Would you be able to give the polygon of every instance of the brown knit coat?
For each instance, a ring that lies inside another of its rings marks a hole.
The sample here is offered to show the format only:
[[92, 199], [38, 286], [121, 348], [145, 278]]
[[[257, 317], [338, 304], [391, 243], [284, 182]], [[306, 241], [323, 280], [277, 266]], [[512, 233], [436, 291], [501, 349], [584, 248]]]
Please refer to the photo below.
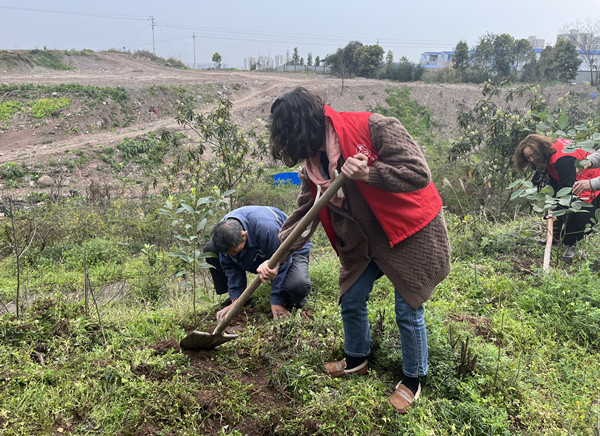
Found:
[[[424, 228], [391, 248], [387, 237], [377, 219], [370, 209], [353, 181], [349, 180], [344, 185], [345, 200], [342, 209], [328, 203], [333, 226], [338, 236], [337, 247], [341, 265], [339, 279], [340, 297], [354, 284], [369, 264], [372, 259], [390, 280], [396, 289], [413, 308], [418, 308], [430, 297], [435, 286], [447, 276], [450, 270], [450, 246], [442, 211]], [[379, 158], [370, 168], [368, 185], [394, 192], [408, 192], [424, 188], [431, 181], [431, 174], [424, 156], [419, 147], [397, 119], [374, 114], [369, 117], [370, 134]], [[302, 180], [302, 191], [298, 198], [298, 209], [292, 213], [284, 224], [279, 235], [282, 241], [314, 203], [305, 169], [299, 173]], [[292, 251], [305, 244], [317, 227], [320, 220], [316, 219], [312, 224], [310, 234], [295, 242]], [[344, 164], [340, 158], [339, 168]]]

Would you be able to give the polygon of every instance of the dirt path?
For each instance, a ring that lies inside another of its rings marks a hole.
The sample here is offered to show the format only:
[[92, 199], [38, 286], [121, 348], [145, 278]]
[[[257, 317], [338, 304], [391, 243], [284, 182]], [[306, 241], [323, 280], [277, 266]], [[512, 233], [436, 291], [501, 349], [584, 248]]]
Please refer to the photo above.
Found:
[[[271, 104], [280, 95], [300, 85], [320, 93], [331, 104], [335, 102], [346, 110], [358, 110], [356, 103], [362, 103], [357, 96], [363, 91], [351, 91], [373, 86], [378, 87], [381, 97], [377, 105], [383, 101], [385, 83], [363, 79], [346, 80], [347, 88], [345, 97], [339, 94], [341, 82], [334, 78], [302, 74], [290, 74], [238, 71], [194, 70], [179, 70], [157, 65], [146, 59], [124, 54], [104, 52], [91, 56], [76, 56], [71, 60], [75, 69], [63, 71], [36, 70], [12, 72], [0, 72], [0, 84], [27, 84], [32, 83], [41, 85], [76, 84], [84, 86], [111, 87], [123, 87], [132, 91], [154, 85], [219, 85], [229, 93], [233, 104], [232, 115], [235, 121], [243, 125], [264, 124], [268, 118]], [[135, 136], [162, 129], [177, 130], [181, 128], [172, 117], [142, 116], [135, 120], [135, 124], [125, 128], [115, 128], [94, 133], [58, 135], [57, 120], [50, 119], [36, 127], [26, 126], [16, 130], [0, 133], [0, 163], [23, 160], [45, 161], [50, 155], [84, 147], [110, 146], [129, 136]], [[367, 109], [366, 104], [361, 104], [359, 109]]]
[[[0, 84], [36, 84], [40, 85], [79, 84], [85, 86], [110, 87], [122, 87], [131, 91], [143, 89], [153, 85], [199, 85], [213, 88], [232, 101], [232, 116], [234, 121], [244, 126], [253, 124], [264, 125], [268, 119], [272, 102], [284, 93], [298, 86], [303, 86], [321, 95], [326, 103], [341, 111], [370, 111], [379, 105], [385, 107], [388, 87], [410, 87], [411, 98], [431, 110], [439, 134], [450, 136], [456, 131], [456, 112], [472, 107], [482, 96], [479, 85], [449, 84], [400, 83], [360, 78], [345, 79], [343, 93], [341, 80], [333, 77], [302, 73], [276, 73], [249, 71], [183, 70], [160, 66], [147, 59], [122, 53], [102, 52], [91, 56], [75, 56], [68, 58], [75, 69], [63, 71], [36, 69], [17, 71], [0, 71]], [[127, 127], [80, 129], [90, 131], [77, 134], [62, 135], [56, 132], [65, 131], [56, 124], [66, 120], [51, 119], [37, 126], [24, 125], [9, 131], [0, 132], [0, 164], [7, 162], [32, 161], [47, 162], [52, 154], [69, 159], [65, 152], [87, 147], [114, 146], [125, 138], [165, 129], [176, 130], [182, 129], [172, 116], [149, 114], [147, 108], [141, 106], [133, 124]], [[550, 93], [550, 100], [555, 100], [570, 89], [564, 86], [553, 88]], [[587, 92], [578, 88], [577, 92]]]

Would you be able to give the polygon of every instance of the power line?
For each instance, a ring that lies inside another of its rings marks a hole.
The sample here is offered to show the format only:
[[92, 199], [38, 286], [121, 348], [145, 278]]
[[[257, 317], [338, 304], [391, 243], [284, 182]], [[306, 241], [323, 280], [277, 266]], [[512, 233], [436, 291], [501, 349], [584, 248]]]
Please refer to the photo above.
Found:
[[44, 9], [24, 8], [20, 7], [0, 6], [0, 9], [8, 9], [25, 11], [32, 12], [39, 12], [59, 14], [65, 15], [84, 16], [99, 18], [121, 19], [126, 20], [135, 20], [144, 21], [148, 19], [145, 17], [122, 15], [103, 14], [93, 13], [72, 12], [66, 11], [60, 11]]
[[[377, 41], [376, 37], [352, 36], [303, 34], [293, 33], [245, 30], [227, 28], [201, 27], [177, 24], [158, 24], [152, 15], [150, 18], [154, 34], [154, 27], [158, 27], [197, 31], [199, 36], [208, 39], [239, 40], [257, 42], [273, 42], [323, 45], [334, 44], [343, 44], [349, 41], [365, 41], [372, 40]], [[3, 6], [0, 9], [7, 9], [78, 16], [113, 19], [147, 21], [148, 17], [78, 12]], [[385, 38], [386, 44], [395, 47], [422, 47], [436, 45], [454, 46], [457, 41], [452, 41], [401, 39], [389, 39]], [[155, 48], [153, 41], [153, 53]]]
[[[5, 6], [0, 6], [0, 9], [5, 9], [56, 14], [97, 18], [139, 21], [150, 21], [152, 29], [152, 52], [156, 55], [156, 43], [170, 42], [189, 38], [189, 34], [179, 37], [165, 38], [155, 40], [155, 27], [169, 29], [193, 30], [194, 46], [196, 37], [206, 40], [239, 41], [261, 43], [278, 43], [282, 44], [328, 46], [335, 45], [342, 47], [350, 41], [360, 41], [366, 44], [370, 41], [385, 45], [387, 49], [428, 48], [434, 46], [454, 47], [457, 41], [426, 40], [366, 37], [352, 36], [306, 34], [229, 28], [202, 27], [178, 24], [158, 23], [154, 16], [146, 17], [97, 13], [80, 12]], [[143, 46], [149, 42], [134, 43], [126, 44], [132, 46]], [[129, 36], [126, 40], [141, 32], [141, 31]]]
[[[230, 36], [222, 36], [219, 38], [228, 39], [241, 39], [248, 40], [247, 35], [258, 37], [259, 41], [278, 42], [282, 41], [282, 38], [288, 41], [309, 42], [321, 43], [326, 44], [332, 42], [359, 40], [375, 40], [379, 39], [375, 37], [343, 36], [339, 36], [307, 34], [244, 30], [240, 30], [228, 28], [221, 28], [201, 27], [185, 25], [171, 24], [160, 24], [161, 27], [191, 30], [198, 32], [207, 32], [206, 37], [212, 37], [214, 40], [216, 34], [238, 35], [240, 37]], [[406, 45], [411, 44], [429, 45], [434, 44], [456, 44], [456, 40], [452, 42], [435, 40], [390, 39], [385, 39], [389, 42], [395, 44], [402, 44]], [[258, 40], [252, 39], [254, 41]]]

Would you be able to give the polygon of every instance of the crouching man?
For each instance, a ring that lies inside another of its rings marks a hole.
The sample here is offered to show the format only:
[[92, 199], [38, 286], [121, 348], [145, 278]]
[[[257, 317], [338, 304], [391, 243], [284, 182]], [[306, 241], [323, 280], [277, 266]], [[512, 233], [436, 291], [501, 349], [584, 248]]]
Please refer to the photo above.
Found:
[[244, 206], [229, 213], [212, 230], [210, 240], [204, 249], [205, 252], [211, 251], [218, 254], [218, 258], [207, 258], [207, 262], [214, 267], [210, 269], [217, 294], [228, 292], [229, 297], [224, 308], [217, 313], [217, 320], [221, 320], [247, 287], [246, 272], [258, 274], [263, 282], [271, 280], [271, 308], [274, 320], [281, 316], [288, 318], [292, 309], [301, 309], [306, 303], [307, 297], [312, 288], [308, 272], [309, 257], [311, 244], [308, 242], [273, 269], [269, 270], [266, 263], [280, 246], [278, 234], [288, 216], [276, 207], [258, 206]]

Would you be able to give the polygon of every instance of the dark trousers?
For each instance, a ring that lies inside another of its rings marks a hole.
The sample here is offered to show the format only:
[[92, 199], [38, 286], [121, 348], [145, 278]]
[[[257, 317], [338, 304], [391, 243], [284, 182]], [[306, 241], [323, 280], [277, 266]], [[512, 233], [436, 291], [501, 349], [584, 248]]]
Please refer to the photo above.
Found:
[[[308, 271], [309, 261], [309, 255], [293, 253], [292, 258], [292, 262], [287, 272], [283, 287], [284, 296], [285, 300], [284, 307], [289, 310], [303, 307], [306, 302], [306, 298], [312, 289], [312, 285], [310, 280]], [[228, 293], [228, 281], [226, 275], [221, 267], [218, 257], [206, 258], [206, 262], [211, 265], [210, 271], [216, 293], [220, 295]], [[214, 248], [210, 240], [203, 250], [203, 252], [214, 252]]]
[[[591, 203], [592, 207], [583, 209], [579, 212], [562, 215], [557, 219], [563, 224], [564, 235], [562, 241], [563, 244], [568, 246], [575, 245], [577, 241], [581, 240], [585, 234], [585, 228], [588, 223], [591, 224], [590, 219], [594, 217], [596, 209], [600, 206], [600, 195], [594, 199], [595, 200]], [[559, 235], [555, 233], [555, 238], [559, 237]]]
[[[215, 257], [208, 257], [204, 260], [213, 267], [209, 269], [212, 278], [215, 291], [218, 295], [226, 294], [228, 291], [228, 283], [226, 275], [221, 267], [217, 252]], [[211, 240], [206, 245], [203, 250], [204, 253], [210, 252], [214, 252], [214, 247]]]

